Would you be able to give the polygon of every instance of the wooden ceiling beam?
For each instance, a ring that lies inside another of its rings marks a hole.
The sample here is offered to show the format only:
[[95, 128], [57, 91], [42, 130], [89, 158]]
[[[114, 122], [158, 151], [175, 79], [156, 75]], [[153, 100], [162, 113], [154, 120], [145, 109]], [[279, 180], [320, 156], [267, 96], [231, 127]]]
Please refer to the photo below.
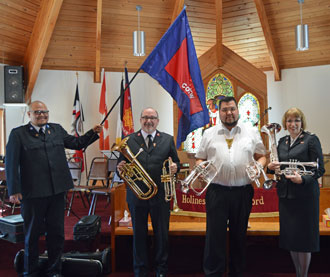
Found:
[[96, 83], [100, 83], [101, 81], [101, 33], [102, 13], [102, 0], [97, 0], [97, 11], [96, 30], [96, 45], [95, 62], [94, 81]]
[[42, 0], [40, 8], [32, 32], [25, 55], [24, 59], [24, 63], [27, 79], [27, 86], [25, 99], [28, 104], [31, 100], [32, 92], [45, 56], [57, 19], [63, 2], [63, 0]]
[[174, 21], [180, 13], [182, 10], [184, 6], [184, 0], [176, 0], [174, 6], [173, 12], [172, 14], [171, 23], [175, 22]]
[[216, 53], [217, 63], [218, 67], [221, 67], [223, 63], [223, 53], [222, 40], [223, 34], [222, 25], [223, 19], [222, 15], [223, 9], [222, 0], [215, 0], [216, 21]]
[[269, 24], [264, 5], [262, 0], [254, 0], [260, 21], [263, 31], [270, 58], [270, 59], [274, 73], [275, 81], [280, 81], [281, 79], [281, 73], [278, 60], [277, 55], [274, 44], [270, 29]]

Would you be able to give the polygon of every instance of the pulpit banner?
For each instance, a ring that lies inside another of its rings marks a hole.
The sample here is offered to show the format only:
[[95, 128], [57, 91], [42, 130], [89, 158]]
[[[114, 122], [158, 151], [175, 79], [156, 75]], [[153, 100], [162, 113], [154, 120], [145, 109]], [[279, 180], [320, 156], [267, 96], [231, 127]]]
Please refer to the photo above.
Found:
[[[274, 189], [267, 190], [259, 188], [255, 188], [254, 193], [254, 197], [253, 199], [251, 217], [271, 217], [278, 216], [278, 199], [275, 187]], [[181, 211], [177, 213], [181, 215], [200, 216], [205, 216], [205, 192], [200, 196], [196, 196], [191, 190], [186, 194], [181, 191], [181, 189], [176, 189], [177, 202], [179, 210]]]

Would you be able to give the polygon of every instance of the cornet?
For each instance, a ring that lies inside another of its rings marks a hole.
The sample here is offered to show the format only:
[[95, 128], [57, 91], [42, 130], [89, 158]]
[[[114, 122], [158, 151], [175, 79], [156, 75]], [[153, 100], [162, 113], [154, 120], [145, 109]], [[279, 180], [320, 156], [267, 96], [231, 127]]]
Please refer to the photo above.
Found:
[[[196, 166], [194, 168], [188, 176], [182, 181], [181, 182], [181, 189], [183, 193], [187, 193], [190, 189], [198, 196], [202, 195], [214, 178], [217, 174], [218, 172], [216, 168], [211, 161], [204, 161], [202, 162]], [[199, 192], [195, 191], [194, 184], [197, 179], [198, 179], [206, 183], [205, 187]]]
[[[268, 178], [261, 164], [254, 159], [253, 160], [246, 168], [246, 171], [248, 176], [250, 180], [255, 182], [258, 188], [260, 188], [260, 184], [259, 179], [261, 177], [261, 173], [263, 176], [265, 181], [264, 184], [264, 188], [266, 189], [270, 189], [273, 185], [272, 183], [274, 180]], [[269, 185], [270, 183], [271, 185], [271, 186]], [[265, 185], [266, 183], [266, 187]]]
[[[173, 211], [176, 212], [180, 211], [180, 208], [178, 207], [176, 193], [176, 186], [175, 188], [176, 182], [176, 175], [171, 173], [170, 166], [171, 164], [169, 159], [168, 159], [164, 161], [162, 170], [161, 181], [164, 185], [165, 197], [165, 201], [168, 202], [172, 200], [173, 198]], [[167, 170], [168, 167], [168, 172]]]
[[288, 162], [280, 162], [279, 164], [287, 167], [279, 171], [279, 173], [284, 175], [286, 176], [290, 176], [294, 175], [295, 172], [302, 176], [309, 175], [314, 175], [314, 172], [312, 171], [307, 170], [306, 167], [313, 167], [318, 168], [318, 162], [300, 162], [296, 160], [291, 160]]
[[[114, 145], [111, 149], [111, 151], [120, 151], [129, 162], [130, 163], [125, 163], [121, 169], [120, 176], [125, 182], [129, 186], [139, 199], [143, 200], [147, 200], [151, 198], [157, 194], [158, 188], [156, 184], [144, 169], [137, 159], [138, 155], [144, 150], [141, 148], [136, 155], [133, 154], [127, 144], [129, 137], [125, 137], [119, 144]], [[144, 192], [137, 183], [144, 185], [145, 190]]]

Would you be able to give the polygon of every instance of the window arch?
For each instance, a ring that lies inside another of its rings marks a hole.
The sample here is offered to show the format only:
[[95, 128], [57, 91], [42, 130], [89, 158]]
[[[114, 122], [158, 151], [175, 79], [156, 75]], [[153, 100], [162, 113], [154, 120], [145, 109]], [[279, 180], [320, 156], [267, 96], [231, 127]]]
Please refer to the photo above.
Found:
[[184, 143], [184, 150], [189, 153], [196, 153], [200, 145], [202, 137], [203, 131], [208, 128], [215, 125], [219, 124], [219, 103], [220, 99], [226, 96], [234, 96], [233, 87], [232, 83], [229, 78], [228, 78], [222, 73], [218, 73], [212, 77], [208, 83], [207, 87], [206, 96], [206, 103], [209, 111], [210, 121], [206, 126], [200, 128], [195, 130], [188, 135], [186, 140]]
[[241, 121], [246, 122], [244, 123], [249, 122], [254, 126], [258, 126], [259, 131], [260, 129], [260, 105], [258, 100], [252, 93], [248, 92], [246, 92], [240, 99], [238, 103], [238, 107]]

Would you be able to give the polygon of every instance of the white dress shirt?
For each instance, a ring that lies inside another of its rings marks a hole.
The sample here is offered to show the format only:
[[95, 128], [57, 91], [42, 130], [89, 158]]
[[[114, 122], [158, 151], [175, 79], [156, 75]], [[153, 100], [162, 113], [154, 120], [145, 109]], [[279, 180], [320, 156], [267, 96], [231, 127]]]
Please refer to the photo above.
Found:
[[[246, 172], [246, 166], [253, 161], [253, 155], [256, 153], [265, 155], [266, 151], [257, 128], [253, 127], [248, 124], [240, 123], [240, 120], [237, 125], [230, 131], [221, 123], [206, 130], [205, 131], [202, 138], [201, 144], [194, 158], [212, 161], [218, 170], [218, 173], [212, 182], [226, 186], [240, 186], [252, 183]], [[233, 138], [233, 142], [229, 150], [226, 140], [226, 138]]]
[[153, 133], [149, 134], [145, 132], [145, 131], [141, 129], [141, 133], [144, 139], [146, 146], [148, 146], [148, 142], [149, 138], [148, 140], [148, 135], [150, 135], [153, 137], [151, 138], [152, 140], [153, 141], [156, 134], [156, 129]]

